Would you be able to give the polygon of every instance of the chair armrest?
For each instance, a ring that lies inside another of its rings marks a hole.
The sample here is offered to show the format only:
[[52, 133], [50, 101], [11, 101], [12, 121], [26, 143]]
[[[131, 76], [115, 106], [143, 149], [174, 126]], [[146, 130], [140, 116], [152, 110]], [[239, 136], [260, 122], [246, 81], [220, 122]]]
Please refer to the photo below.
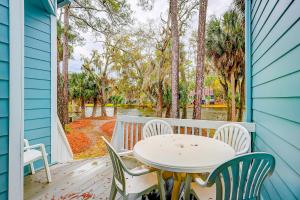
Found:
[[24, 147], [24, 150], [32, 149], [41, 148], [39, 149], [45, 148], [44, 144], [35, 144], [33, 145], [32, 145]]
[[203, 187], [207, 187], [207, 182], [202, 180], [201, 178], [195, 178], [194, 181], [199, 185]]
[[26, 139], [24, 139], [24, 145], [25, 147], [29, 147], [29, 141]]
[[142, 167], [143, 166], [139, 167], [129, 170], [130, 169], [125, 169], [126, 172], [130, 175], [135, 176], [139, 176], [154, 172], [155, 171], [157, 170], [153, 168], [144, 167], [146, 166]]
[[131, 149], [130, 151], [126, 151], [118, 153], [119, 156], [121, 157], [125, 156], [124, 157], [128, 156], [132, 157], [130, 156], [133, 156], [133, 152]]

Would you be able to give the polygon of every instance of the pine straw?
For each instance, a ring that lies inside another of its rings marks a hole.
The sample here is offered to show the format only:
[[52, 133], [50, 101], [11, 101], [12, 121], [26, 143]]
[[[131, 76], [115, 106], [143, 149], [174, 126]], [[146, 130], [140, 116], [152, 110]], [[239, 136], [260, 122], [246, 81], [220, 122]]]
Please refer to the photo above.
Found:
[[[91, 117], [80, 120], [75, 121], [71, 123], [66, 126], [67, 137], [74, 155], [74, 159], [82, 159], [99, 157], [103, 156], [107, 154], [106, 146], [104, 142], [101, 138], [103, 135], [107, 140], [111, 140], [115, 124], [115, 118], [109, 117]], [[107, 122], [102, 120], [110, 120]]]
[[90, 125], [90, 121], [83, 119], [84, 120], [79, 120], [66, 125], [66, 130], [67, 134], [66, 135], [72, 150], [74, 154], [80, 153], [84, 151], [91, 146], [91, 142], [87, 136], [81, 131], [79, 130], [82, 129], [82, 128]]
[[100, 125], [99, 129], [100, 127], [100, 131], [101, 131], [107, 136], [111, 138], [112, 136], [115, 125], [116, 120], [115, 122], [115, 120], [111, 121], [105, 123], [101, 125]]

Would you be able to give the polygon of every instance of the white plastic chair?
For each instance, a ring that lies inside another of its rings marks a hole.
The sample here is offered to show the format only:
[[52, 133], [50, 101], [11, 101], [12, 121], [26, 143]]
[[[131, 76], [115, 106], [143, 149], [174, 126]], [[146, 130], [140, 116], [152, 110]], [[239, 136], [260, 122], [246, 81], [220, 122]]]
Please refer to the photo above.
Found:
[[39, 144], [31, 145], [30, 147], [28, 140], [24, 139], [24, 166], [29, 165], [30, 165], [31, 173], [34, 174], [35, 174], [34, 164], [33, 166], [34, 161], [41, 160], [41, 158], [44, 162], [44, 164], [48, 181], [49, 183], [53, 180], [51, 180], [51, 175], [49, 166], [47, 158], [47, 155], [44, 144]]
[[107, 140], [103, 136], [102, 138], [106, 144], [112, 163], [113, 167], [113, 173], [114, 171], [113, 177], [110, 195], [110, 200], [114, 200], [118, 191], [122, 195], [123, 199], [136, 199], [141, 196], [149, 193], [154, 190], [159, 189], [158, 183], [157, 176], [156, 172], [148, 168], [140, 167], [135, 168], [131, 170], [128, 169], [118, 154]]
[[143, 137], [144, 139], [149, 137], [158, 135], [167, 134], [173, 134], [173, 130], [171, 126], [166, 122], [162, 120], [156, 119], [148, 121], [145, 125], [144, 125], [142, 133], [143, 133]]
[[218, 128], [213, 138], [224, 142], [230, 145], [235, 151], [237, 156], [238, 155], [248, 153], [250, 149], [251, 141], [250, 133], [247, 130], [247, 129], [242, 126], [238, 124], [233, 123], [229, 123], [222, 126]]

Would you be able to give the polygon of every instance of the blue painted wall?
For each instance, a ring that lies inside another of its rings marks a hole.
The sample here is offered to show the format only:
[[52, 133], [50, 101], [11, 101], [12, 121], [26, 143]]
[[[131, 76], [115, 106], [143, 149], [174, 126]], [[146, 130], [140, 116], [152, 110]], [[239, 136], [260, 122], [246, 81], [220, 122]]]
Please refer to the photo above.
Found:
[[255, 150], [269, 152], [275, 156], [276, 160], [276, 168], [273, 175], [264, 185], [262, 193], [265, 200], [290, 199], [288, 200], [300, 199], [300, 0], [268, 0], [263, 1], [257, 0], [253, 0], [251, 7], [251, 28], [252, 36], [251, 40], [252, 44], [252, 80], [253, 120], [256, 124], [257, 135], [255, 139]]
[[[51, 77], [51, 32], [50, 34], [51, 27], [51, 23], [50, 15], [45, 10], [41, 1], [31, 0], [25, 0], [25, 35], [24, 39], [25, 47], [24, 51], [25, 55], [24, 64], [25, 69], [24, 72], [24, 97], [25, 95], [24, 106], [25, 110], [24, 115], [25, 120], [24, 125], [25, 133], [24, 137], [29, 140], [30, 144], [42, 143], [45, 144], [50, 162], [51, 152]], [[42, 161], [38, 161], [35, 166], [38, 168], [43, 167]], [[25, 168], [25, 174], [29, 170]]]
[[0, 0], [0, 199], [7, 199], [8, 193], [8, 142], [9, 124], [8, 120], [9, 114], [9, 8], [9, 4], [8, 0]]

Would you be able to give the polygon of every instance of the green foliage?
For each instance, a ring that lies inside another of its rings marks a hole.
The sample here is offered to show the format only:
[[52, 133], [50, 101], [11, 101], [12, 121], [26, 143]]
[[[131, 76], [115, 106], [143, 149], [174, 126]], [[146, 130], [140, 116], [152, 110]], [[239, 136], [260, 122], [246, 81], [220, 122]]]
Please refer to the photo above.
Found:
[[82, 67], [84, 73], [87, 74], [92, 85], [90, 86], [94, 89], [93, 91], [101, 96], [105, 102], [105, 97], [109, 92], [111, 88], [109, 84], [110, 79], [109, 81], [108, 74], [111, 70], [110, 66], [111, 60], [109, 59], [111, 55], [109, 51], [105, 51], [102, 55], [97, 50], [93, 50], [90, 57], [82, 57], [83, 62]]
[[83, 98], [84, 100], [88, 100], [94, 97], [96, 97], [98, 96], [98, 92], [97, 88], [94, 78], [83, 72], [79, 72], [81, 73], [73, 73], [69, 74], [69, 90], [70, 98], [75, 100], [78, 99]]
[[163, 101], [165, 105], [169, 104], [170, 105], [172, 101], [172, 97], [171, 88], [172, 87], [168, 86], [166, 87], [165, 87], [163, 95]]
[[[115, 105], [123, 103], [157, 106], [159, 96], [163, 96], [163, 107], [169, 106], [172, 102], [170, 69], [171, 61], [171, 39], [169, 23], [165, 18], [157, 28], [150, 22], [145, 25], [136, 26], [126, 30], [122, 27], [131, 23], [131, 10], [125, 0], [111, 0], [103, 1], [93, 0], [89, 1], [79, 0], [71, 4], [70, 12], [71, 25], [82, 31], [93, 30], [99, 40], [101, 44], [97, 50], [93, 50], [88, 57], [82, 57], [82, 72], [70, 74], [69, 90], [72, 100], [82, 97], [87, 101], [97, 98], [102, 105], [109, 102]], [[236, 79], [239, 80], [244, 72], [244, 40], [243, 19], [238, 11], [231, 9], [220, 18], [213, 17], [208, 21], [206, 39], [206, 50], [208, 58], [205, 62], [205, 74], [204, 83], [205, 87], [212, 88], [217, 99], [224, 99], [223, 85], [226, 84], [230, 90], [229, 73], [234, 69]], [[180, 62], [179, 103], [182, 108], [192, 102], [192, 96], [195, 86], [195, 58], [197, 35], [194, 33], [189, 45], [180, 43]], [[188, 23], [198, 6], [200, 1], [190, 1], [180, 0], [179, 11], [180, 20], [179, 27], [181, 36], [185, 35], [186, 29], [190, 27]], [[71, 52], [79, 34], [71, 27], [69, 37]], [[140, 0], [139, 5], [149, 10], [155, 1]], [[62, 35], [63, 30], [58, 21], [58, 35]], [[62, 47], [58, 45], [59, 57], [62, 57], [61, 51]], [[241, 0], [235, 0], [236, 4], [242, 7]], [[237, 94], [236, 99], [240, 101], [241, 97]], [[228, 90], [227, 97], [232, 96]]]
[[[239, 97], [239, 94], [236, 95], [236, 90], [239, 89], [239, 93], [243, 93], [245, 73], [244, 50], [245, 46], [244, 39], [244, 18], [237, 9], [231, 9], [224, 14], [220, 19], [214, 17], [209, 20], [207, 28], [206, 48], [208, 57], [212, 60], [218, 75], [219, 80], [224, 90], [225, 98], [228, 100], [231, 99], [231, 105], [229, 105], [229, 101], [227, 101], [228, 106], [232, 107], [232, 119], [236, 121], [235, 106], [236, 104], [241, 105], [243, 104], [245, 98], [243, 94]], [[242, 106], [240, 106], [239, 115], [239, 120], [241, 120], [242, 112]]]
[[124, 99], [125, 101], [124, 97], [118, 95], [114, 95], [109, 97], [109, 102], [111, 102], [114, 106], [118, 106], [116, 105], [120, 104], [124, 103]]
[[230, 72], [235, 71], [235, 76], [238, 78], [244, 74], [244, 37], [243, 20], [241, 16], [236, 12], [234, 10], [230, 10], [225, 13], [221, 19], [215, 17], [211, 18], [208, 23], [207, 30], [206, 46], [207, 52], [208, 57], [212, 60], [217, 71], [219, 76], [224, 77], [225, 80], [228, 80]]
[[181, 108], [186, 106], [189, 102], [190, 101], [189, 96], [189, 92], [187, 87], [185, 83], [184, 85], [182, 82], [179, 85], [179, 103]]

